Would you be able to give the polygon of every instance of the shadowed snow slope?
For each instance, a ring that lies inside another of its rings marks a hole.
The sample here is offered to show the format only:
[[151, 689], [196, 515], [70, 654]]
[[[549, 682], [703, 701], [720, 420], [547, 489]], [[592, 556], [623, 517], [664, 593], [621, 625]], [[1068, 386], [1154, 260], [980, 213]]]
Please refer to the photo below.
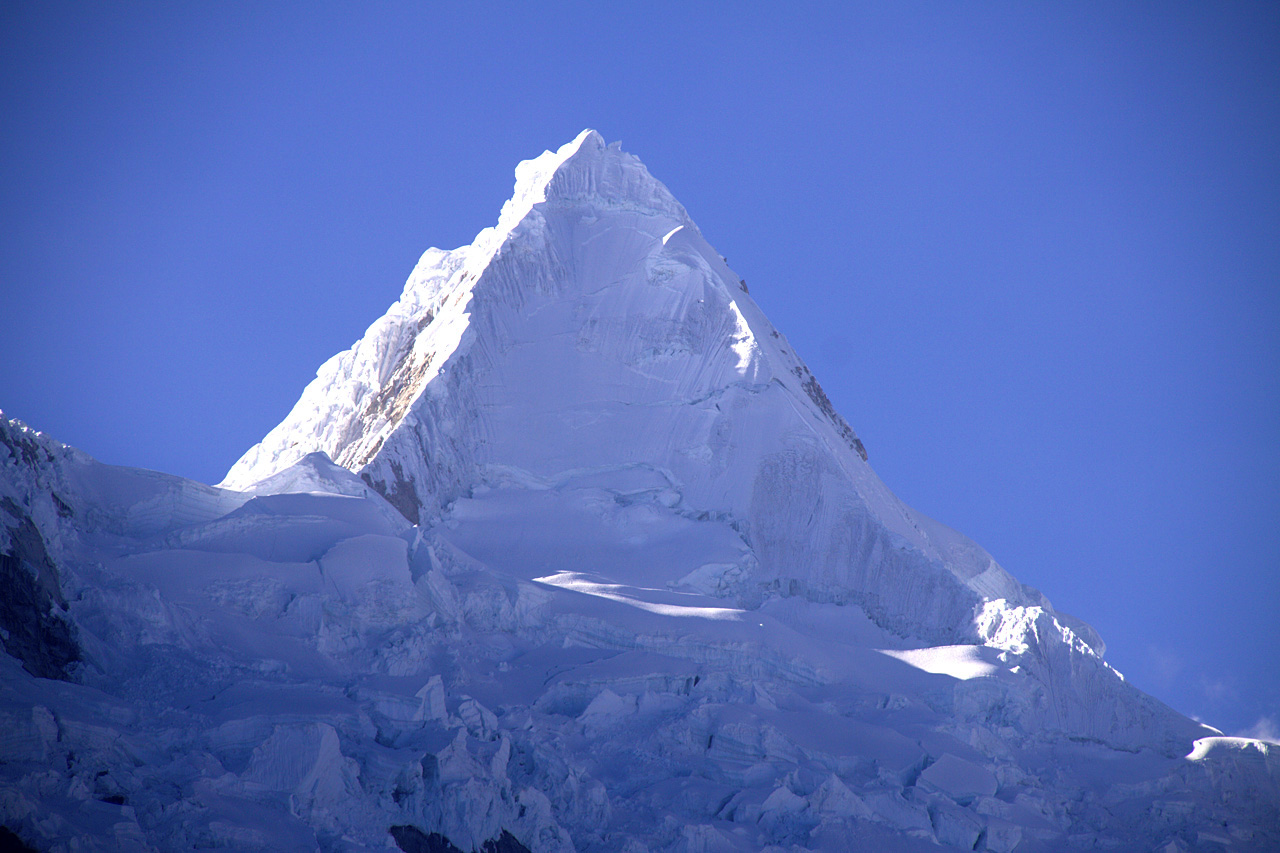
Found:
[[1132, 688], [1104, 662], [1098, 635], [1010, 577], [978, 544], [904, 506], [876, 477], [855, 434], [674, 198], [632, 157], [588, 130], [566, 146], [518, 166], [515, 196], [470, 247], [425, 253], [397, 301], [352, 348], [324, 364], [290, 415], [235, 465], [219, 488], [97, 462], [13, 421], [0, 421], [0, 552], [15, 583], [0, 605], [0, 823], [38, 849], [590, 851], [872, 850], [1275, 849], [1280, 756], [1265, 742], [1224, 738]]

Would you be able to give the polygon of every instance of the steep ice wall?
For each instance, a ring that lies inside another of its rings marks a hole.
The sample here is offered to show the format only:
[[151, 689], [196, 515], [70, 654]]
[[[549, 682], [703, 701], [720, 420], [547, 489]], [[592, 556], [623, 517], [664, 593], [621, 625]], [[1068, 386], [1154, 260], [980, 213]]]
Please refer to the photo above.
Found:
[[1015, 605], [1048, 604], [1022, 587], [978, 546], [904, 506], [877, 478], [855, 433], [831, 405], [817, 380], [761, 311], [670, 192], [632, 156], [587, 130], [568, 145], [518, 166], [516, 190], [498, 220], [468, 247], [424, 254], [397, 303], [352, 348], [326, 363], [288, 417], [233, 467], [223, 485], [243, 488], [318, 449], [359, 474], [412, 521], [431, 525], [480, 484], [541, 488], [582, 474], [646, 467], [665, 478], [673, 495], [670, 512], [730, 522], [754, 556], [753, 565], [715, 582], [723, 593], [749, 603], [780, 595], [860, 605], [885, 627], [931, 640], [972, 639], [974, 615], [984, 599], [1003, 599]]

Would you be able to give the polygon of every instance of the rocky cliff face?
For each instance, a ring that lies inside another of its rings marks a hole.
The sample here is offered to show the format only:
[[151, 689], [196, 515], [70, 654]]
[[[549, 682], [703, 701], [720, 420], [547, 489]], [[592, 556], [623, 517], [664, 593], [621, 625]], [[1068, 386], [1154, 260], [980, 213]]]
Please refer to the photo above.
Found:
[[8, 497], [0, 500], [0, 517], [3, 521], [8, 546], [0, 555], [0, 638], [5, 652], [21, 661], [24, 669], [33, 675], [44, 678], [70, 679], [72, 665], [81, 658], [72, 627], [63, 616], [67, 604], [62, 597], [57, 568], [49, 556], [41, 535], [28, 515]]

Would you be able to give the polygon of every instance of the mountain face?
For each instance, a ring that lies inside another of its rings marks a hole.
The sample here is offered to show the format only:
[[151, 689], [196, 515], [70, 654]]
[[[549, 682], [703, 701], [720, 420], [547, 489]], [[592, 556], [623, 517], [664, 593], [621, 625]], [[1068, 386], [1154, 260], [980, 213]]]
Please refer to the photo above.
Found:
[[[974, 612], [985, 598], [1025, 606], [1047, 606], [1040, 594], [1022, 588], [976, 544], [911, 510], [889, 492], [870, 468], [863, 445], [827, 399], [815, 377], [755, 305], [738, 278], [704, 239], [683, 208], [637, 159], [588, 130], [557, 152], [520, 164], [514, 197], [503, 209], [498, 225], [461, 250], [426, 252], [398, 300], [352, 348], [327, 362], [287, 418], [233, 467], [222, 486], [241, 489], [317, 450], [363, 477], [413, 522], [429, 527], [461, 498], [488, 506], [574, 491], [580, 484], [618, 480], [630, 492], [648, 491], [655, 514], [714, 522], [733, 547], [700, 563], [697, 548], [666, 570], [660, 582], [683, 582], [753, 607], [772, 595], [859, 605], [890, 631], [937, 640], [974, 640]], [[1073, 621], [1078, 636], [1100, 652], [1097, 634]], [[568, 566], [554, 548], [540, 561]], [[477, 499], [476, 486], [501, 493]]]
[[591, 132], [517, 167], [514, 197], [469, 247], [424, 253], [398, 300], [351, 348], [326, 362], [287, 418], [236, 464], [219, 487], [99, 463], [13, 421], [0, 422], [1, 660], [0, 823], [34, 849], [604, 851], [852, 850], [1275, 849], [1280, 843], [1280, 754], [1267, 742], [1222, 737], [1132, 688], [1105, 663], [1098, 634], [1014, 579], [974, 542], [903, 505], [877, 477], [857, 436], [674, 197], [633, 157]]

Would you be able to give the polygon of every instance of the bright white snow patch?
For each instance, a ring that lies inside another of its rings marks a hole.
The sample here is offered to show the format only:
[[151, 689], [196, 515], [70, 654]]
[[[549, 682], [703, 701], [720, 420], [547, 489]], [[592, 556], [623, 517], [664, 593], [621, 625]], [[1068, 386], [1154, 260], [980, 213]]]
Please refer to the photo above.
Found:
[[[746, 615], [743, 611], [729, 608], [709, 606], [700, 603], [704, 597], [685, 593], [674, 593], [664, 590], [636, 588], [619, 584], [603, 583], [572, 572], [564, 572], [553, 575], [533, 579], [537, 582], [629, 605], [648, 612], [664, 616], [718, 620], [742, 620]], [[681, 598], [691, 599], [690, 603], [681, 602]]]
[[972, 645], [954, 645], [928, 648], [904, 650], [882, 650], [883, 653], [930, 673], [947, 675], [962, 680], [991, 676], [999, 672], [1001, 668], [996, 658], [999, 652], [991, 647]]

